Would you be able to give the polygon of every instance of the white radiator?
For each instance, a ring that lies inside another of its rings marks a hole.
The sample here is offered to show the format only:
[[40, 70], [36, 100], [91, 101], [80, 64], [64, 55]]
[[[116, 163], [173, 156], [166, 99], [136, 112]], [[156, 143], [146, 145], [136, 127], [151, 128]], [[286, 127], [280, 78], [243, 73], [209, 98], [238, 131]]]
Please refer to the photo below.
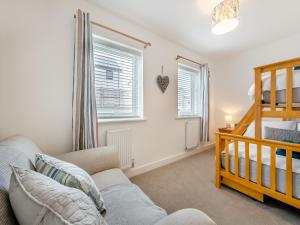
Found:
[[132, 142], [131, 129], [114, 129], [110, 130], [107, 130], [106, 141], [107, 146], [113, 146], [117, 149], [119, 153], [119, 157], [121, 164], [121, 168], [123, 169], [127, 169], [131, 167], [133, 167], [134, 163], [132, 157]]
[[196, 121], [187, 121], [185, 127], [185, 150], [190, 150], [198, 147], [200, 140], [200, 124], [198, 120]]

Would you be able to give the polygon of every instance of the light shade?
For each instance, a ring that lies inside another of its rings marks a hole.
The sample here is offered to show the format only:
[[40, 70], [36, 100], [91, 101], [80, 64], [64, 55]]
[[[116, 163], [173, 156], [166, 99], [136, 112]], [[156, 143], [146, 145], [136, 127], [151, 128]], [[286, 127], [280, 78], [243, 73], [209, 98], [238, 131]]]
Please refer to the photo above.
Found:
[[233, 120], [233, 119], [232, 115], [225, 115], [225, 122], [232, 122]]
[[215, 7], [212, 14], [212, 25], [213, 25], [212, 29], [213, 33], [218, 35], [227, 33], [231, 31], [237, 27], [239, 23], [239, 18], [238, 20], [239, 14], [239, 0], [224, 0]]
[[232, 123], [233, 119], [232, 115], [225, 115], [225, 123], [227, 128], [231, 128], [232, 127]]

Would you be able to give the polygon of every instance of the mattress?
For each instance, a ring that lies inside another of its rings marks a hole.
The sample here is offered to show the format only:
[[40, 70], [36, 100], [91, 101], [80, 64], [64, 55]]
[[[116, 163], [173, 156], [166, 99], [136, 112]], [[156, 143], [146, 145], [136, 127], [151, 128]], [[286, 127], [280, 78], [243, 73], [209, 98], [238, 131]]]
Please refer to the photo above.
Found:
[[[286, 193], [286, 174], [285, 157], [283, 156], [276, 155], [276, 190], [282, 193]], [[262, 185], [268, 188], [272, 187], [271, 186], [270, 175], [270, 148], [263, 146], [262, 149]], [[300, 199], [300, 160], [294, 159], [292, 160], [293, 168], [293, 197]], [[256, 145], [250, 145], [249, 157], [250, 159], [250, 179], [253, 183], [257, 181], [256, 153]], [[244, 147], [243, 143], [239, 143], [239, 176], [245, 179], [245, 160]], [[229, 145], [229, 171], [234, 174], [235, 168], [235, 161], [234, 148], [233, 143]], [[225, 168], [225, 155], [224, 151], [221, 155], [221, 159], [222, 167]]]
[[[281, 104], [285, 104], [286, 102], [286, 89], [282, 90], [280, 90], [276, 91], [276, 103]], [[299, 87], [297, 88], [293, 88], [293, 98], [292, 102], [295, 103], [300, 103], [300, 89]], [[271, 96], [271, 92], [269, 91], [264, 91], [263, 94], [263, 99], [264, 103], [265, 103], [269, 104], [271, 100], [270, 101]]]

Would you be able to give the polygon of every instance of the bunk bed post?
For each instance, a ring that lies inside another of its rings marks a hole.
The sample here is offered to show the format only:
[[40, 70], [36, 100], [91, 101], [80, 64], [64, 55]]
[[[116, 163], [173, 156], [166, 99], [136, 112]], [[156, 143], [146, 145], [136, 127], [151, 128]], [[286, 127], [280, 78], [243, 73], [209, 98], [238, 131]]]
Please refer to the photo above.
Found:
[[261, 68], [256, 68], [255, 71], [255, 109], [255, 138], [257, 139], [261, 139], [261, 127], [262, 109], [262, 87], [261, 72]]
[[216, 149], [215, 153], [216, 173], [215, 184], [217, 188], [220, 188], [221, 184], [221, 143], [222, 145], [220, 138], [220, 134], [216, 134]]

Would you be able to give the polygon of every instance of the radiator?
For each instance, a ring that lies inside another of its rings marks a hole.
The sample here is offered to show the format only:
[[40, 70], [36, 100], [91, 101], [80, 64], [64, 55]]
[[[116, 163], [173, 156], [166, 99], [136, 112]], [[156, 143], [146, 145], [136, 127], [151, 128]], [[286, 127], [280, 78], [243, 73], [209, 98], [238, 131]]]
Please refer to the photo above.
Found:
[[113, 146], [118, 150], [120, 162], [121, 164], [121, 169], [127, 169], [134, 166], [134, 163], [132, 157], [132, 140], [131, 129], [113, 129], [111, 130], [107, 130], [106, 141], [107, 146]]
[[200, 125], [199, 121], [187, 121], [185, 127], [185, 150], [190, 150], [198, 147], [199, 146], [200, 138]]

